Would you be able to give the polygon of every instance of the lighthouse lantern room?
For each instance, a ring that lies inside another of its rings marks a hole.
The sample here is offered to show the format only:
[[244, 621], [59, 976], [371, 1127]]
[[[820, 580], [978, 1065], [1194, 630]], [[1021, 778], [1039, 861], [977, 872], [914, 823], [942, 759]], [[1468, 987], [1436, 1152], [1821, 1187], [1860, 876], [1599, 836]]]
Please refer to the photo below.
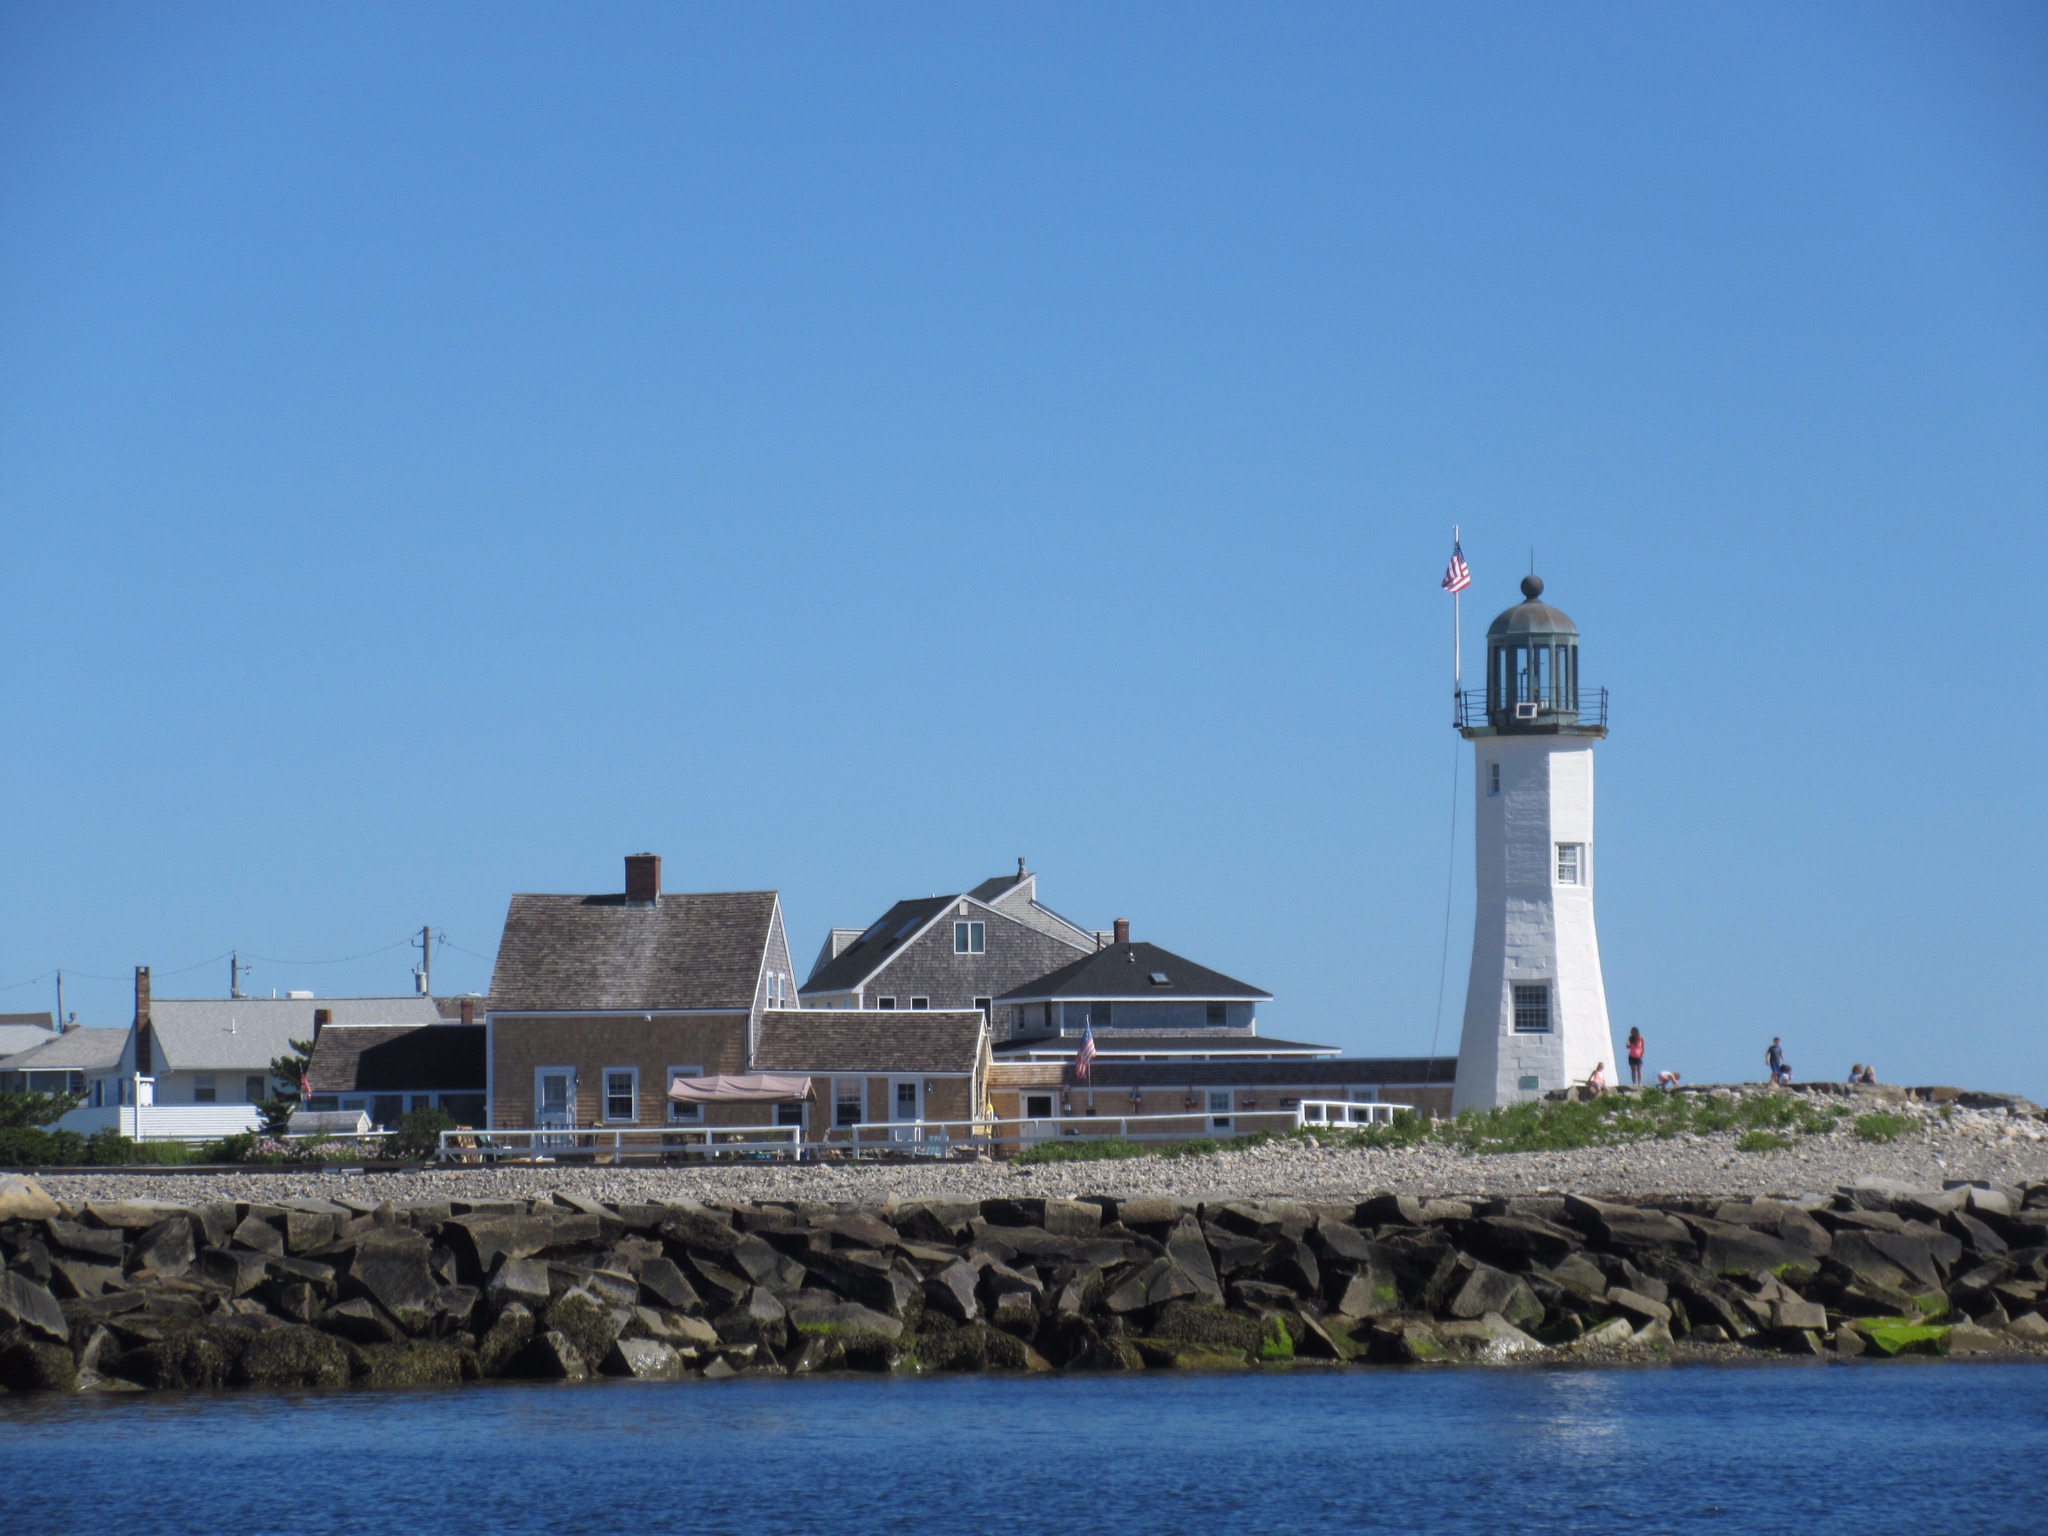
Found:
[[1579, 677], [1579, 631], [1568, 615], [1541, 600], [1544, 583], [1533, 574], [1522, 581], [1524, 600], [1499, 615], [1488, 629], [1485, 690], [1458, 693], [1457, 725], [1475, 747], [1475, 927], [1453, 1107], [1483, 1109], [1523, 1101], [1586, 1079], [1599, 1064], [1613, 1083], [1616, 1069], [1594, 917], [1595, 859], [1593, 745], [1607, 735], [1605, 690], [1583, 690]]

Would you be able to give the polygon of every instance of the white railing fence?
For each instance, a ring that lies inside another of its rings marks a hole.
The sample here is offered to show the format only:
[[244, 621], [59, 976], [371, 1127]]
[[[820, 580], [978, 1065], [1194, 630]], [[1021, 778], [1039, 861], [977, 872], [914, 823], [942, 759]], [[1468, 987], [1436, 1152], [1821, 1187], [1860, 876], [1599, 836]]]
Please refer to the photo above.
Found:
[[1065, 1115], [1031, 1118], [873, 1122], [831, 1128], [811, 1140], [798, 1125], [535, 1127], [440, 1132], [438, 1160], [446, 1164], [569, 1158], [620, 1161], [630, 1156], [682, 1162], [730, 1157], [811, 1159], [878, 1155], [946, 1157], [957, 1151], [1014, 1152], [1061, 1139], [1117, 1139], [1141, 1144], [1229, 1138], [1293, 1129], [1390, 1124], [1402, 1104], [1311, 1100], [1284, 1111], [1238, 1110], [1233, 1113]]

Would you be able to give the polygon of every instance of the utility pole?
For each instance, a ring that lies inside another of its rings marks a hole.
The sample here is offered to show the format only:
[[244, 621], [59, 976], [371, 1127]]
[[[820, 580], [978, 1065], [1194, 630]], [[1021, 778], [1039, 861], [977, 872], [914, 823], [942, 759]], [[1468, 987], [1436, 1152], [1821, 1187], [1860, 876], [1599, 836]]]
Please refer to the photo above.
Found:
[[422, 952], [422, 964], [414, 970], [417, 988], [421, 996], [432, 997], [431, 976], [431, 954], [432, 932], [431, 925], [423, 925], [416, 945]]
[[65, 1007], [63, 975], [60, 967], [56, 973], [56, 994], [57, 1014], [56, 1019], [59, 1032], [63, 1031], [65, 1024]]
[[242, 978], [253, 968], [240, 965], [237, 951], [231, 951], [231, 999], [243, 999], [245, 995], [241, 986]]

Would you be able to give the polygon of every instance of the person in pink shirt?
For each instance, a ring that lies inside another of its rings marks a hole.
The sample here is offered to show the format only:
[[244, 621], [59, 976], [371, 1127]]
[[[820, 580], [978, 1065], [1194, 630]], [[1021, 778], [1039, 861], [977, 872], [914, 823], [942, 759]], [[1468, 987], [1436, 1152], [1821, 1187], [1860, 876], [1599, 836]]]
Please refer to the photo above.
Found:
[[1645, 1051], [1645, 1040], [1638, 1028], [1632, 1027], [1629, 1033], [1626, 1048], [1632, 1082], [1633, 1086], [1641, 1086]]

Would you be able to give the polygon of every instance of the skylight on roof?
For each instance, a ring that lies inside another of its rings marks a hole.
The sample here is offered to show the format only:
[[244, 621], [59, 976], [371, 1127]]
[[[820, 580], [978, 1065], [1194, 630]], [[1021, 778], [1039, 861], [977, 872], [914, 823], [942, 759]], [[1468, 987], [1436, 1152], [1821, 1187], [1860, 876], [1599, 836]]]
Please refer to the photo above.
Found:
[[1167, 973], [1160, 971], [1154, 971], [1149, 974], [1152, 985], [1159, 986], [1171, 985]]
[[914, 917], [901, 926], [894, 938], [899, 941], [907, 936], [918, 927], [922, 919]]

